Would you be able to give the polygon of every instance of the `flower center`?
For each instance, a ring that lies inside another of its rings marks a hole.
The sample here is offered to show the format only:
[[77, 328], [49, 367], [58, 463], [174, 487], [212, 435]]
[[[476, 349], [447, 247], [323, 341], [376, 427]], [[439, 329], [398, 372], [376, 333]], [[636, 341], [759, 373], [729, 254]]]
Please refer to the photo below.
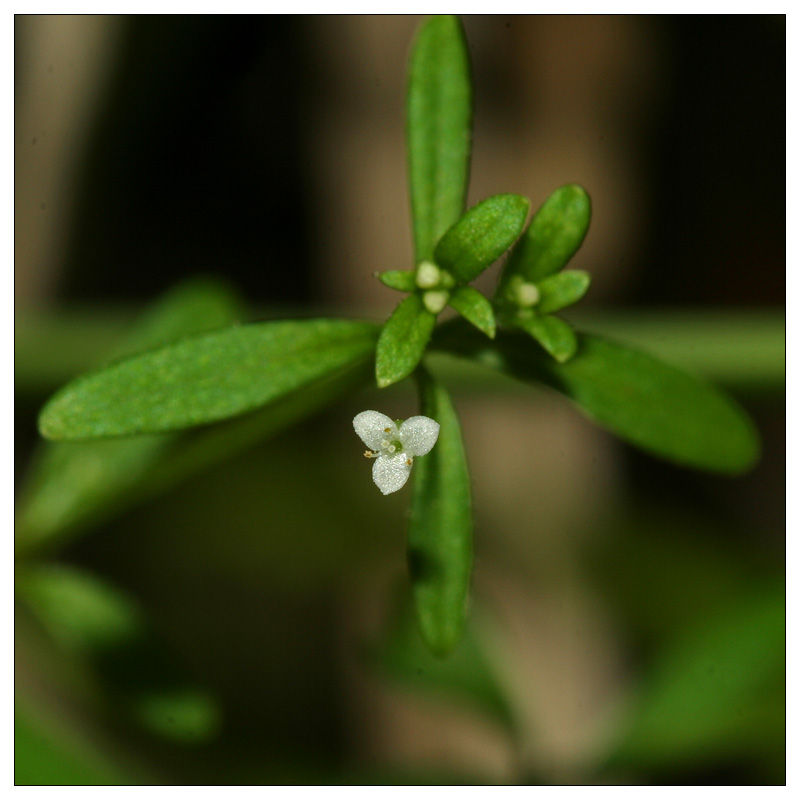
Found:
[[381, 442], [381, 454], [392, 455], [401, 452], [403, 448], [401, 441], [395, 440], [383, 439]]

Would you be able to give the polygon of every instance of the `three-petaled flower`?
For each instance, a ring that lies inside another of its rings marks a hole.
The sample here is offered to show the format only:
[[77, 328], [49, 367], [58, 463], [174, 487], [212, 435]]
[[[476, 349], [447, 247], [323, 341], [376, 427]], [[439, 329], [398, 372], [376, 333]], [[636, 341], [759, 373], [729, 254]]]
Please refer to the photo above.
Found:
[[353, 425], [356, 432], [369, 449], [365, 453], [366, 457], [375, 459], [373, 466], [373, 479], [376, 485], [384, 495], [395, 492], [404, 486], [410, 474], [414, 457], [426, 455], [436, 443], [440, 427], [437, 422], [427, 416], [415, 416], [403, 421], [396, 422], [380, 412], [369, 410], [360, 413], [353, 419]]

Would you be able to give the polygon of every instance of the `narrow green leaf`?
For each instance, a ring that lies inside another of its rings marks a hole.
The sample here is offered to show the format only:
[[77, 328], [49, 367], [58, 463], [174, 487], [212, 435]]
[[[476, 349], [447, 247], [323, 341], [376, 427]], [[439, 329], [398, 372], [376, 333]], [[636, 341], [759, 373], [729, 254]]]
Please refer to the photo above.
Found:
[[389, 624], [370, 654], [377, 669], [391, 680], [432, 698], [439, 698], [448, 705], [458, 702], [485, 715], [499, 724], [513, 737], [518, 731], [513, 710], [506, 691], [494, 668], [485, 637], [480, 635], [486, 626], [478, 626], [474, 612], [467, 623], [461, 640], [447, 659], [436, 658], [422, 640], [412, 604], [407, 592], [398, 596]]
[[441, 425], [437, 443], [428, 455], [417, 459], [414, 469], [414, 485], [408, 541], [408, 560], [416, 612], [423, 639], [434, 654], [444, 656], [451, 652], [460, 639], [464, 626], [472, 563], [472, 516], [469, 477], [459, 421], [448, 392], [426, 372], [420, 370], [421, 413], [437, 421]]
[[470, 282], [505, 253], [522, 232], [529, 209], [529, 201], [522, 196], [511, 194], [503, 194], [490, 197], [474, 206], [448, 229], [435, 248], [434, 259], [437, 265], [448, 271], [457, 279], [465, 283]]
[[49, 634], [62, 648], [77, 652], [106, 652], [124, 645], [128, 641], [139, 636], [144, 627], [144, 618], [139, 608], [123, 593], [90, 573], [72, 567], [54, 563], [27, 566], [16, 576], [15, 589], [19, 597], [26, 603]]
[[397, 307], [382, 329], [377, 345], [376, 364], [376, 379], [379, 387], [384, 388], [408, 376], [420, 362], [435, 325], [436, 317], [424, 307], [422, 299], [419, 294], [412, 294], [403, 300]]
[[40, 430], [46, 438], [75, 440], [169, 431], [209, 423], [247, 412], [369, 357], [375, 345], [376, 327], [369, 323], [340, 320], [307, 320], [257, 323], [193, 337], [122, 361], [77, 379], [55, 395], [40, 415]]
[[555, 316], [534, 316], [520, 323], [525, 330], [552, 356], [560, 363], [564, 363], [574, 356], [578, 347], [577, 335], [567, 323]]
[[54, 720], [38, 720], [24, 708], [15, 708], [14, 731], [14, 786], [133, 786], [153, 779], [148, 776], [137, 774], [128, 767], [116, 763], [110, 755], [98, 749], [96, 744], [84, 732], [84, 725], [70, 726], [65, 723], [63, 710], [51, 712]]
[[502, 276], [503, 283], [513, 275], [520, 274], [528, 281], [536, 282], [561, 270], [580, 247], [588, 230], [591, 213], [590, 199], [584, 188], [571, 183], [556, 190], [537, 211], [526, 232], [511, 253]]
[[548, 385], [572, 399], [591, 419], [644, 450], [683, 465], [728, 474], [742, 473], [754, 465], [759, 453], [759, 439], [751, 420], [735, 402], [706, 382], [636, 350], [587, 334], [579, 334], [578, 353], [565, 364], [559, 364], [530, 343], [525, 334], [502, 332], [492, 343], [456, 320], [441, 329], [433, 343], [436, 348], [470, 357], [526, 381], [537, 381]]
[[97, 683], [148, 729], [168, 738], [182, 740], [196, 740], [209, 737], [218, 727], [220, 714], [218, 704], [207, 691], [188, 682], [175, 666], [154, 633], [138, 603], [119, 588], [88, 572], [60, 564], [26, 565], [17, 577], [16, 586], [19, 596], [54, 641], [88, 670]]
[[689, 628], [659, 653], [655, 662], [648, 670], [617, 743], [610, 754], [606, 766], [613, 769], [672, 768], [676, 765], [707, 764], [711, 759], [757, 748], [759, 738], [770, 734], [775, 746], [782, 746], [785, 729], [785, 593], [784, 587], [772, 585], [740, 598], [734, 605]]
[[[76, 525], [116, 502], [150, 471], [172, 442], [174, 437], [162, 434], [114, 441], [72, 442], [45, 442], [39, 447], [20, 493], [16, 531], [18, 545], [21, 549], [40, 544]], [[197, 280], [182, 284], [167, 293], [138, 320], [121, 345], [114, 349], [114, 356], [119, 357], [159, 345], [176, 338], [228, 325], [242, 317], [242, 308], [228, 287], [215, 281]]]
[[412, 292], [416, 289], [415, 276], [415, 271], [397, 270], [384, 271], [376, 274], [377, 278], [385, 285], [389, 288], [404, 292]]
[[466, 319], [490, 338], [494, 338], [496, 330], [494, 315], [491, 303], [479, 292], [470, 286], [460, 286], [450, 295], [449, 304]]
[[467, 46], [460, 21], [454, 16], [435, 16], [428, 20], [418, 32], [410, 60], [407, 102], [407, 135], [410, 189], [416, 263], [431, 258], [436, 242], [463, 212], [467, 190], [471, 141], [472, 93]]
[[591, 280], [589, 273], [579, 270], [568, 270], [551, 275], [536, 284], [540, 294], [540, 299], [535, 309], [542, 314], [548, 314], [556, 312], [577, 302], [584, 296], [589, 287]]
[[222, 328], [243, 320], [245, 311], [241, 300], [226, 283], [210, 278], [198, 278], [183, 282], [168, 291], [147, 309], [131, 328], [120, 345], [109, 354], [109, 360], [131, 355], [146, 349], [153, 349], [181, 337]]

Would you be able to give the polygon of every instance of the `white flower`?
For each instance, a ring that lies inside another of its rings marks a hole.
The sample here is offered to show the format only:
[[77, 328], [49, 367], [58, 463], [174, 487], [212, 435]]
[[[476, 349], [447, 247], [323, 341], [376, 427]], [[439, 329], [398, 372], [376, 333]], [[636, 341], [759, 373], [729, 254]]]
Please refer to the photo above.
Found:
[[426, 416], [415, 416], [397, 423], [380, 412], [369, 410], [360, 413], [353, 419], [353, 425], [356, 432], [369, 449], [365, 453], [366, 457], [376, 459], [373, 465], [373, 480], [384, 495], [392, 493], [403, 487], [410, 474], [414, 457], [427, 454], [436, 443], [440, 427], [438, 423]]

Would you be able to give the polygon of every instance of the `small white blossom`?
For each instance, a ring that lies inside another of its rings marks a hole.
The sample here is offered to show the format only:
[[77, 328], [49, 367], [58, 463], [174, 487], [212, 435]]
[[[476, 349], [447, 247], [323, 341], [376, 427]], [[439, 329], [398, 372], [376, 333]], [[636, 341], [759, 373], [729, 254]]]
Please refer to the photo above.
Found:
[[380, 412], [370, 410], [359, 413], [353, 420], [353, 425], [356, 432], [369, 449], [365, 452], [365, 456], [376, 459], [373, 465], [373, 479], [376, 485], [384, 495], [392, 493], [403, 487], [410, 474], [414, 457], [427, 454], [436, 443], [440, 427], [438, 423], [426, 416], [415, 416], [397, 423]]

